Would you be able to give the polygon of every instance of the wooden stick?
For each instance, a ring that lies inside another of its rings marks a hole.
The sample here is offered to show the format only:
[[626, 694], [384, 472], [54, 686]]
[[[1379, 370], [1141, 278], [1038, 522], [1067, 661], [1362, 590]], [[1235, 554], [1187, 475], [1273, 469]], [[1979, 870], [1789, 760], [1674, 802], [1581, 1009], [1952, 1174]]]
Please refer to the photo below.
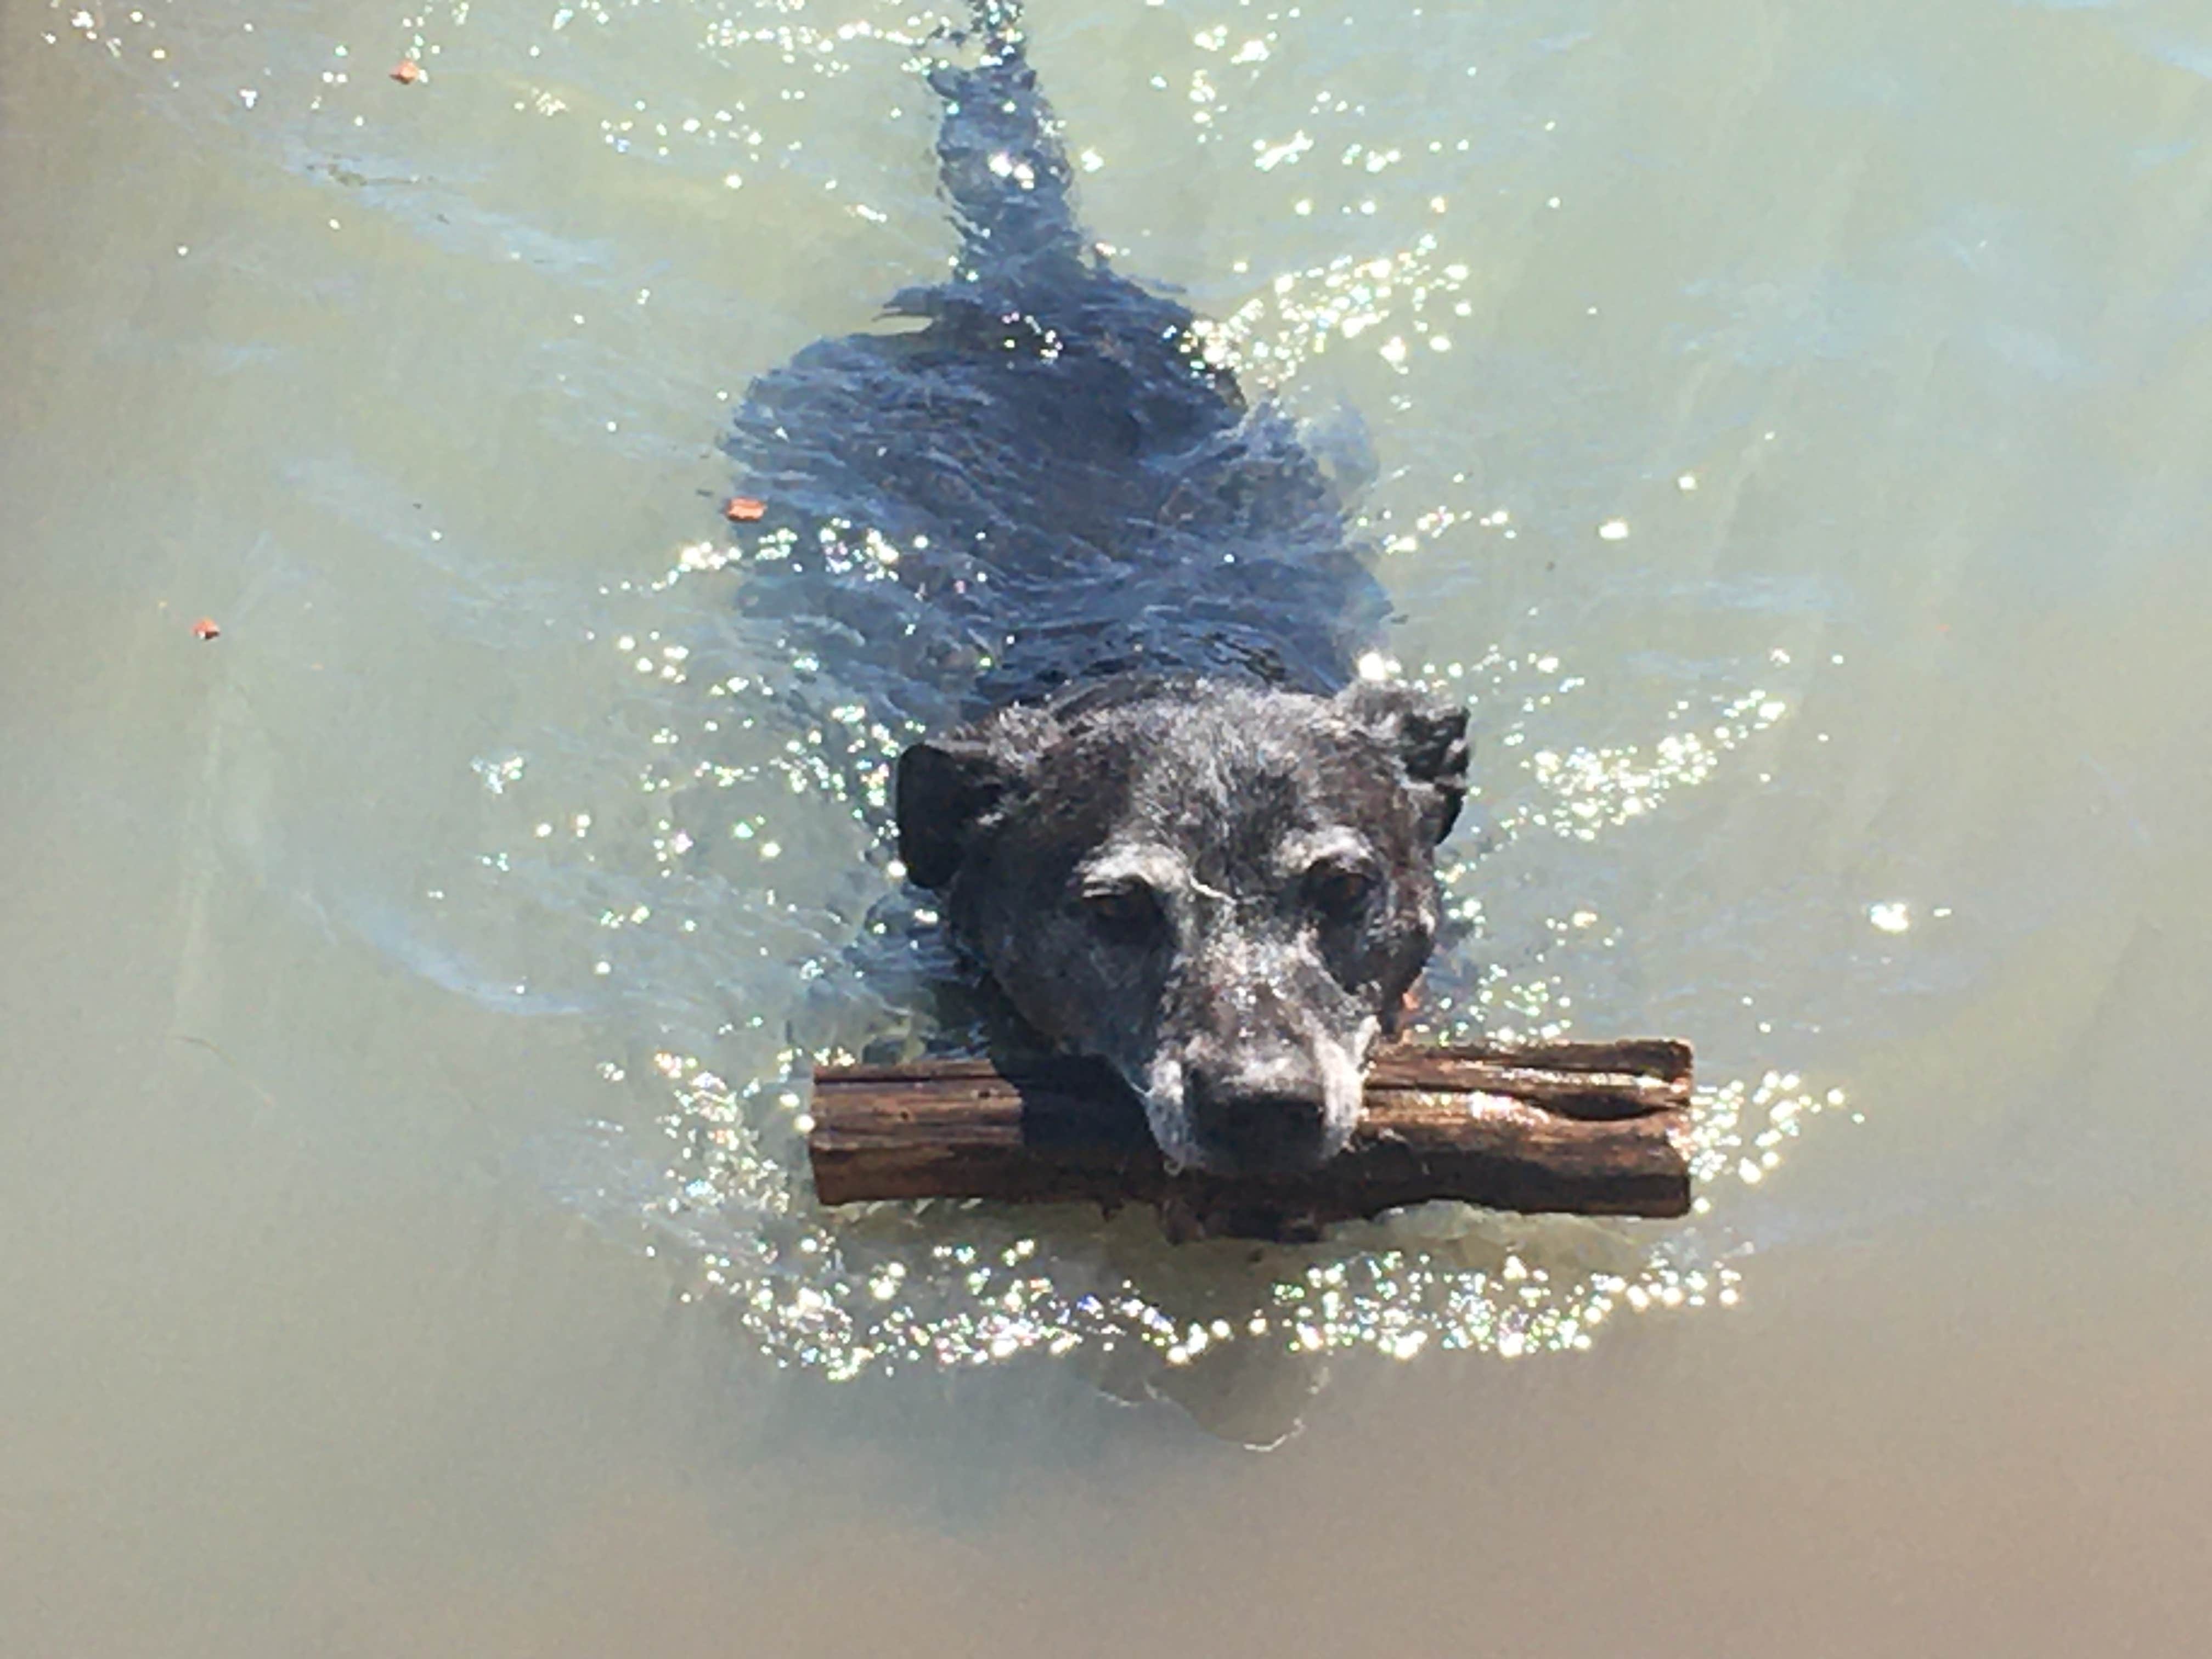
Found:
[[1441, 1198], [1507, 1209], [1675, 1218], [1689, 1209], [1689, 1177], [1681, 1141], [1690, 1095], [1692, 1057], [1685, 1042], [1646, 1039], [1508, 1048], [1393, 1046], [1378, 1053], [1370, 1070], [1364, 1121], [1346, 1149], [1322, 1170], [1300, 1176], [1234, 1178], [1166, 1171], [1135, 1102], [1101, 1064], [1083, 1059], [1045, 1059], [1005, 1070], [982, 1059], [822, 1068], [815, 1077], [809, 1148], [817, 1194], [823, 1204], [948, 1196], [1030, 1202], [1152, 1203], [1171, 1237], [1311, 1237], [1324, 1223]]

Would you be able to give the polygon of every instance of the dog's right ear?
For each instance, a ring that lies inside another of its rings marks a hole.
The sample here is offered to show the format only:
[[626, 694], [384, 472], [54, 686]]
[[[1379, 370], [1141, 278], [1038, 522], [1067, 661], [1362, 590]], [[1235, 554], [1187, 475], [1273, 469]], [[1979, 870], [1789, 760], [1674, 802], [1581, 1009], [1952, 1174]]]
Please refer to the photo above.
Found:
[[1337, 704], [1395, 754], [1413, 797], [1421, 804], [1431, 841], [1440, 842], [1455, 823], [1464, 795], [1469, 761], [1467, 707], [1438, 698], [1417, 685], [1401, 682], [1376, 683], [1357, 679], [1338, 695]]
[[1000, 811], [1009, 795], [1026, 781], [1042, 733], [1029, 728], [1049, 722], [1030, 709], [1009, 709], [978, 724], [920, 741], [902, 752], [895, 769], [894, 798], [901, 860], [917, 886], [941, 889], [951, 882], [977, 833]]

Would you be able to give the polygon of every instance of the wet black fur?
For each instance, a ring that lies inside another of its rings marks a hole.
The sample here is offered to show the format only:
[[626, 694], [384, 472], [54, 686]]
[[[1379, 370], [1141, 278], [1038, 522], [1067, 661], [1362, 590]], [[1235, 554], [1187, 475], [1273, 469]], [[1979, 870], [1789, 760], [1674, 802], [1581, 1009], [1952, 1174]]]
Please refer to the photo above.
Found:
[[836, 662], [883, 720], [907, 716], [938, 730], [901, 757], [895, 791], [902, 857], [915, 883], [943, 892], [953, 931], [1045, 1038], [1111, 1059], [1146, 1104], [1155, 1135], [1177, 1160], [1221, 1169], [1294, 1167], [1329, 1156], [1349, 1132], [1367, 1044], [1389, 1027], [1436, 935], [1433, 848], [1456, 815], [1467, 763], [1464, 712], [1409, 688], [1358, 683], [1353, 663], [1373, 643], [1385, 611], [1328, 479], [1279, 414], [1248, 406], [1233, 377], [1194, 354], [1188, 310], [1115, 273], [1075, 224], [1066, 157], [1008, 12], [988, 8], [966, 45], [979, 61], [939, 67], [941, 175], [963, 236], [951, 279], [897, 295], [887, 310], [903, 327], [817, 342], [752, 386], [732, 434], [746, 484], [796, 536], [790, 555], [750, 573], [741, 603], [792, 652]]

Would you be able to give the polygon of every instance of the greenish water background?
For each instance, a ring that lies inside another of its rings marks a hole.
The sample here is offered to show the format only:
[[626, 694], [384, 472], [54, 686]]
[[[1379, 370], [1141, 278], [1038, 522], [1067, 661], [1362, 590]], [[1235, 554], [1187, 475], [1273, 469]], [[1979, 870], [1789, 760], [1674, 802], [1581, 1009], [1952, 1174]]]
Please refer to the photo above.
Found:
[[2212, 388], [2212, 20], [2179, 5], [1036, 6], [1033, 55], [1067, 123], [1088, 222], [1128, 270], [1178, 285], [1365, 489], [1404, 663], [1475, 696], [1482, 798], [1449, 860], [1475, 933], [1439, 970], [1451, 1024], [1689, 1035], [1705, 1079], [1703, 1210], [1680, 1228], [1430, 1216], [1291, 1258], [1163, 1250], [1134, 1218], [822, 1217], [790, 1178], [792, 1044], [887, 1018], [843, 954], [882, 887], [852, 813], [811, 787], [807, 741], [744, 708], [791, 674], [729, 627], [715, 439], [747, 379], [943, 266], [925, 93], [908, 64], [930, 19], [863, 5], [54, 7], [0, 7], [0, 492], [13, 627], [0, 656], [0, 1626], [23, 1654], [1113, 1653], [1138, 1645], [1633, 1654], [2195, 1652], [2207, 1620], [2211, 1149], [2192, 1042], [2205, 1012]]

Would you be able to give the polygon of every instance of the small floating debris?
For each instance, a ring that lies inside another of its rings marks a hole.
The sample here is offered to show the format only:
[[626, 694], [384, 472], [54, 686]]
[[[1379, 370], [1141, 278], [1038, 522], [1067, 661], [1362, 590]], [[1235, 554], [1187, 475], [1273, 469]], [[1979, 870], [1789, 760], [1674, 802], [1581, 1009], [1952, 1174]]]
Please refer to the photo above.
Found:
[[724, 517], [732, 522], [750, 522], [760, 520], [764, 515], [766, 509], [765, 503], [757, 498], [739, 495], [730, 498], [724, 506]]
[[390, 78], [403, 85], [414, 84], [425, 79], [425, 73], [418, 61], [412, 58], [403, 58], [389, 71]]
[[211, 617], [201, 617], [191, 624], [191, 633], [196, 639], [203, 642], [210, 641], [220, 636], [221, 628]]

